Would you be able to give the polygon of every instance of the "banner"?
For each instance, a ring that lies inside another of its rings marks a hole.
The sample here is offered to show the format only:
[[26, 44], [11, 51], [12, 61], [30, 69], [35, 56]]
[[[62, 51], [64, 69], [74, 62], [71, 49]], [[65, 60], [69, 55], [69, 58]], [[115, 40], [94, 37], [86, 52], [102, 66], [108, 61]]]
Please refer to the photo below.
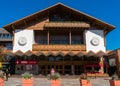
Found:
[[17, 59], [16, 64], [36, 64], [36, 61], [30, 61], [22, 60], [18, 60]]

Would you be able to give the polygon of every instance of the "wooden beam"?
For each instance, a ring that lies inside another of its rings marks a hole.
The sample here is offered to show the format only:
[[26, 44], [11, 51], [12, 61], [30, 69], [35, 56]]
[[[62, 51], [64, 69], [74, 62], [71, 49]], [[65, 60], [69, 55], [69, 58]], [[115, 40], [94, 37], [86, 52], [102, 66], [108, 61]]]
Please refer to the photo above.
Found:
[[50, 14], [48, 9], [48, 15], [47, 13], [48, 21], [50, 20]]
[[23, 21], [26, 26], [27, 24], [27, 23], [24, 19]]
[[50, 36], [49, 38], [50, 34], [48, 30], [47, 37], [48, 46], [50, 42]]
[[91, 26], [94, 26], [95, 22], [94, 19], [91, 24]]
[[106, 29], [107, 27], [108, 26], [104, 26], [103, 31], [104, 29], [104, 35], [108, 34], [107, 33]]
[[83, 15], [80, 15], [80, 19], [83, 20]]
[[108, 27], [106, 26], [103, 28], [104, 32], [104, 46], [106, 46], [106, 40], [105, 36], [107, 33], [107, 31], [105, 29]]
[[15, 28], [12, 24], [11, 26], [14, 31], [15, 29]]
[[14, 29], [12, 32], [13, 36], [14, 36], [15, 32]]
[[14, 42], [15, 32], [13, 29], [12, 34], [13, 34], [12, 41], [12, 46], [14, 46]]
[[35, 15], [36, 20], [40, 19], [38, 17], [38, 15]]
[[104, 28], [104, 31], [107, 27], [108, 26], [104, 26], [103, 30]]
[[71, 46], [71, 37], [72, 39], [71, 34], [71, 29], [69, 32], [69, 42]]

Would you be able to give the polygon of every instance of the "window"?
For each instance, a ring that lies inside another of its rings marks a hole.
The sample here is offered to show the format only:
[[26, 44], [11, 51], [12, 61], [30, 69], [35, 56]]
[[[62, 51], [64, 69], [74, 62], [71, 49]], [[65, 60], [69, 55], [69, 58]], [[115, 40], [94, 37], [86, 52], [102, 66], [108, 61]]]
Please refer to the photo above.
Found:
[[12, 38], [12, 35], [10, 34], [8, 34], [8, 38]]
[[88, 72], [92, 72], [92, 66], [88, 66], [90, 67], [86, 67], [86, 71]]
[[0, 38], [2, 38], [2, 34], [0, 34]]
[[74, 35], [73, 34], [71, 43], [74, 44], [82, 44], [81, 36], [79, 35]]
[[49, 61], [54, 61], [55, 60], [54, 57], [48, 57], [49, 59]]
[[5, 34], [2, 34], [2, 38], [5, 38]]
[[56, 57], [56, 61], [58, 61], [62, 60], [62, 57]]
[[52, 35], [50, 38], [50, 44], [69, 44], [69, 37], [66, 35]]
[[12, 49], [12, 43], [6, 43], [5, 47], [8, 49]]
[[38, 44], [47, 44], [47, 32], [41, 31], [35, 31], [35, 42]]

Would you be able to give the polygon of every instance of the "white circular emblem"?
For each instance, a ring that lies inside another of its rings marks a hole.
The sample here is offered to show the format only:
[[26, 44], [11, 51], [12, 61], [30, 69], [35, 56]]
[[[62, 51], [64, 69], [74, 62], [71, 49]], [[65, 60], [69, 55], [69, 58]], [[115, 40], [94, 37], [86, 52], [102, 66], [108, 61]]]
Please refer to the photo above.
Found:
[[95, 46], [98, 46], [100, 41], [97, 37], [93, 37], [91, 40], [91, 44]]
[[24, 37], [20, 37], [18, 41], [18, 43], [21, 47], [22, 46], [26, 45], [27, 41], [28, 40]]

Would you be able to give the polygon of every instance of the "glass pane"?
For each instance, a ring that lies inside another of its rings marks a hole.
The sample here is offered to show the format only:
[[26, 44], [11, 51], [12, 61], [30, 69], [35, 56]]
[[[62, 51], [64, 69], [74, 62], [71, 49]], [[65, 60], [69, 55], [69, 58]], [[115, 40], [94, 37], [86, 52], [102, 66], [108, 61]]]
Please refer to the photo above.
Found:
[[49, 57], [49, 61], [54, 61], [54, 57]]
[[62, 57], [56, 57], [56, 61], [58, 61], [62, 60]]

